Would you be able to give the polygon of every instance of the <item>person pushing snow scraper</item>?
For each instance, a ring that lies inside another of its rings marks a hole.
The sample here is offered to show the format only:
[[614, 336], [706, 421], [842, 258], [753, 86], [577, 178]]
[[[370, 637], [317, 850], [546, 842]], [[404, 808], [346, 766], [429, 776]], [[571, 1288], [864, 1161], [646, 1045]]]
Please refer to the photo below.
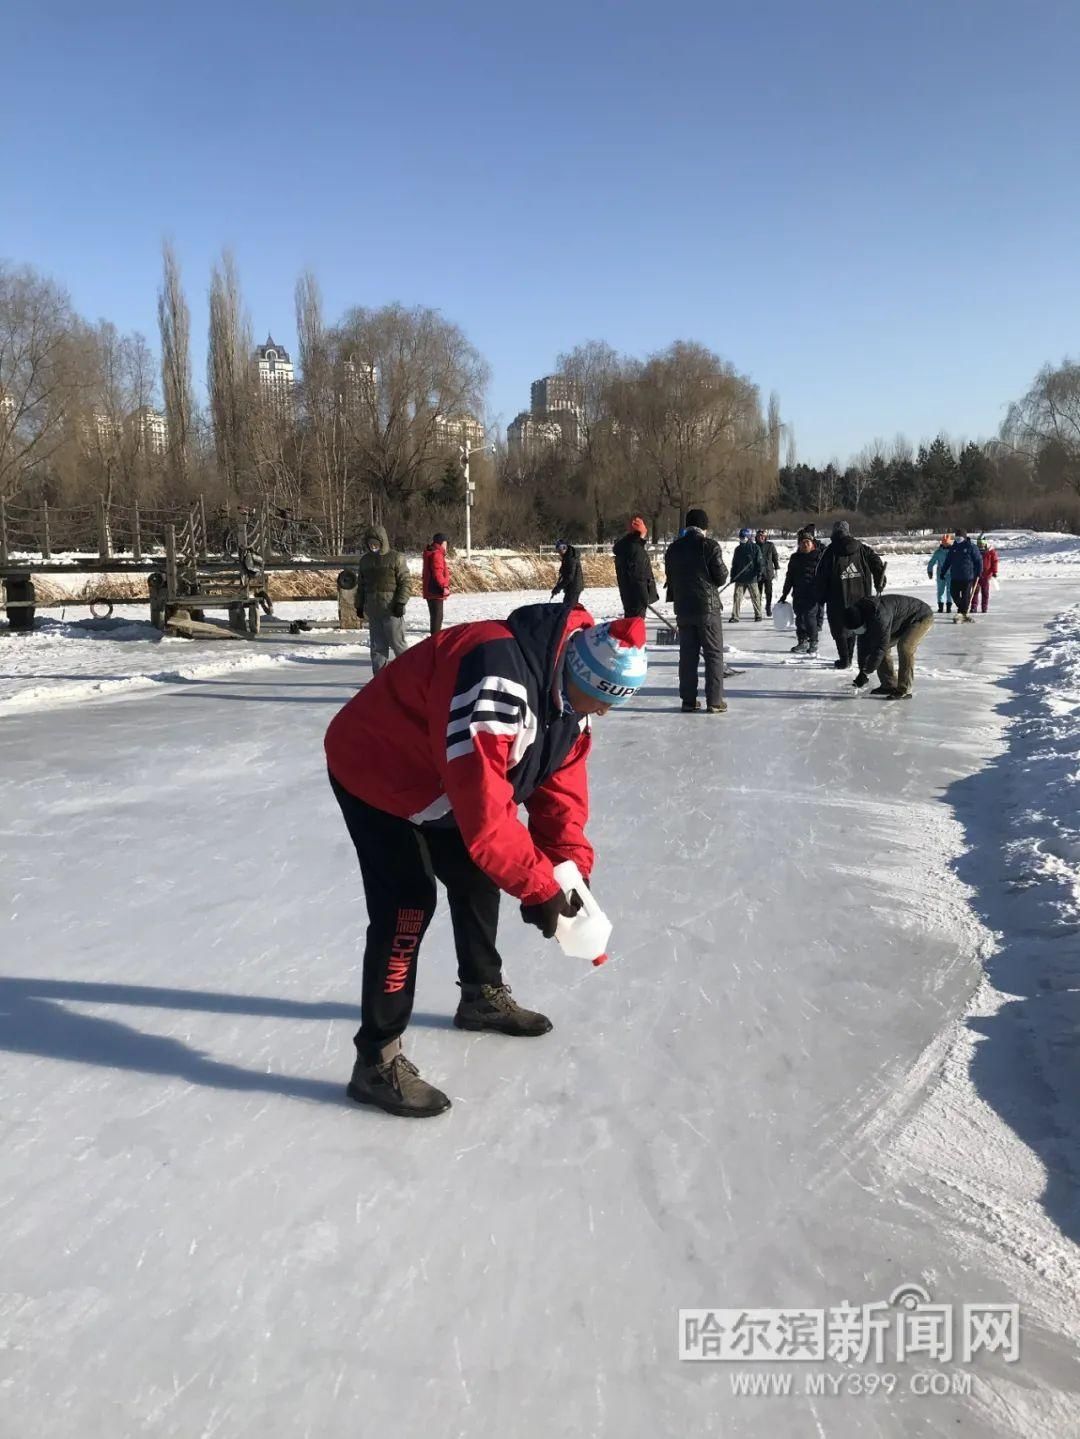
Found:
[[359, 859], [368, 913], [356, 1062], [347, 1091], [352, 1099], [400, 1115], [430, 1117], [450, 1107], [448, 1096], [424, 1080], [402, 1051], [402, 1037], [411, 1016], [418, 954], [436, 906], [436, 879], [447, 889], [462, 996], [453, 1021], [458, 1028], [537, 1037], [552, 1028], [546, 1016], [520, 1007], [505, 984], [496, 941], [501, 890], [520, 901], [522, 919], [552, 939], [558, 920], [578, 912], [554, 876], [554, 865], [571, 859], [588, 881], [594, 854], [584, 832], [589, 807], [586, 774], [591, 719], [630, 699], [646, 679], [645, 622], [634, 617], [597, 625], [582, 607], [530, 605], [514, 611], [507, 620], [458, 625], [414, 645], [355, 696], [333, 719], [324, 739], [330, 782]]
[[560, 569], [554, 586], [551, 592], [552, 601], [561, 592], [563, 596], [563, 602], [571, 607], [579, 603], [584, 587], [583, 569], [579, 555], [575, 547], [563, 539], [556, 542], [556, 551], [560, 556]]
[[[877, 598], [863, 597], [845, 611], [845, 622], [849, 634], [857, 639], [858, 673], [853, 683], [859, 690], [868, 683], [869, 672], [876, 670], [880, 685], [870, 692], [893, 701], [910, 697], [914, 675], [915, 652], [933, 625], [934, 613], [930, 606], [916, 598], [898, 593]], [[894, 646], [898, 651], [899, 677], [894, 668], [891, 653]]]

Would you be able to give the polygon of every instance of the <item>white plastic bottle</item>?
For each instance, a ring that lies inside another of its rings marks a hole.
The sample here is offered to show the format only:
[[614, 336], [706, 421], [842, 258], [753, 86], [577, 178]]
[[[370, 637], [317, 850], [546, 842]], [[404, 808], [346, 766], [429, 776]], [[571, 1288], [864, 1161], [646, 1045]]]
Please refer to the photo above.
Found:
[[612, 930], [612, 924], [599, 905], [574, 862], [564, 861], [554, 867], [554, 875], [566, 895], [578, 894], [582, 906], [573, 918], [561, 917], [557, 923], [555, 936], [564, 952], [571, 957], [590, 960], [595, 967], [607, 961], [607, 948]]

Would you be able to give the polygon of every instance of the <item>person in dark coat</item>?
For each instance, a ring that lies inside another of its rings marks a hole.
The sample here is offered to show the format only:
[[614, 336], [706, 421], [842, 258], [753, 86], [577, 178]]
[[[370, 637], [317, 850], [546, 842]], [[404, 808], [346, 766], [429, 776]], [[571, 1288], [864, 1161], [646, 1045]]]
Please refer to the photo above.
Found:
[[559, 573], [551, 594], [552, 601], [561, 591], [564, 603], [572, 607], [578, 604], [584, 588], [583, 570], [577, 549], [564, 540], [558, 540], [555, 547], [561, 561]]
[[974, 623], [969, 612], [975, 585], [982, 575], [983, 562], [981, 553], [966, 532], [958, 529], [953, 543], [941, 567], [941, 574], [948, 576], [952, 596], [957, 612], [953, 618], [953, 623]]
[[854, 654], [855, 642], [845, 623], [845, 610], [862, 598], [882, 593], [885, 588], [885, 565], [875, 552], [852, 535], [847, 521], [838, 521], [833, 528], [831, 542], [822, 555], [816, 578], [818, 602], [825, 605], [830, 629], [839, 654], [833, 666], [838, 669], [850, 668]]
[[779, 572], [780, 564], [778, 552], [774, 543], [768, 539], [767, 533], [763, 528], [756, 532], [755, 541], [762, 555], [763, 569], [761, 584], [765, 602], [765, 613], [769, 618], [772, 614], [773, 592], [774, 580]]
[[[816, 534], [816, 523], [808, 522], [804, 528], [812, 540], [813, 546], [819, 555], [823, 554], [826, 547]], [[825, 623], [825, 605], [819, 600], [817, 608], [817, 626], [819, 634]]]
[[679, 685], [682, 712], [692, 712], [701, 709], [697, 698], [699, 658], [704, 655], [706, 709], [709, 714], [725, 713], [727, 708], [723, 692], [724, 671], [720, 589], [727, 581], [728, 573], [719, 544], [707, 535], [708, 517], [703, 509], [690, 509], [686, 515], [686, 529], [665, 553], [667, 600], [674, 605], [680, 640]]
[[630, 520], [629, 530], [613, 547], [617, 582], [625, 618], [637, 617], [644, 618], [648, 605], [658, 602], [658, 592], [651, 562], [646, 548], [647, 528], [643, 519], [636, 516]]
[[817, 599], [816, 577], [822, 552], [808, 531], [800, 529], [797, 539], [797, 548], [789, 558], [781, 596], [782, 603], [792, 594], [797, 643], [790, 653], [816, 655], [818, 650], [821, 609]]
[[357, 567], [356, 610], [360, 618], [367, 617], [369, 628], [369, 646], [373, 673], [377, 674], [389, 662], [391, 650], [396, 658], [408, 648], [403, 622], [411, 587], [410, 577], [404, 556], [391, 548], [386, 531], [381, 525], [373, 524], [362, 535], [362, 551]]
[[[874, 598], [864, 597], [845, 610], [845, 622], [849, 633], [857, 638], [858, 672], [853, 684], [857, 689], [867, 685], [870, 672], [876, 670], [879, 684], [871, 693], [893, 700], [910, 697], [914, 673], [915, 651], [934, 624], [934, 613], [929, 605], [914, 597], [897, 594]], [[893, 665], [891, 651], [895, 647], [898, 653], [899, 677]]]
[[760, 622], [763, 618], [761, 604], [761, 584], [764, 574], [764, 561], [760, 550], [753, 538], [753, 532], [748, 528], [743, 528], [739, 534], [740, 543], [736, 547], [733, 554], [731, 572], [733, 591], [732, 600], [731, 623], [738, 623], [743, 593], [749, 595], [753, 608], [755, 621]]

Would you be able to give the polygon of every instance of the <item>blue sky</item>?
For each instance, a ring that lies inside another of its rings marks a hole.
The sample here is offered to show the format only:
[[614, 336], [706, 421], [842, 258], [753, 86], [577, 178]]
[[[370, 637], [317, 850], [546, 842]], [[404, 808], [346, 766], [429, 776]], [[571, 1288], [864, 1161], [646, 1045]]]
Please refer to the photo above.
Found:
[[875, 435], [986, 437], [1041, 364], [1080, 351], [1080, 185], [1078, 179], [1080, 5], [989, 0], [756, 0], [752, 3], [409, 3], [250, 3], [246, 0], [79, 4], [9, 0], [5, 23], [5, 155], [0, 193], [0, 257], [31, 263], [66, 283], [81, 312], [155, 335], [161, 235], [171, 235], [183, 264], [201, 365], [208, 269], [223, 245], [233, 247], [257, 335], [292, 340], [292, 286], [304, 266], [317, 272], [331, 319], [351, 304], [430, 303], [460, 324], [492, 365], [489, 412], [507, 423], [561, 351], [590, 338], [642, 355], [683, 337], [703, 341], [779, 397], [805, 460], [843, 459]]

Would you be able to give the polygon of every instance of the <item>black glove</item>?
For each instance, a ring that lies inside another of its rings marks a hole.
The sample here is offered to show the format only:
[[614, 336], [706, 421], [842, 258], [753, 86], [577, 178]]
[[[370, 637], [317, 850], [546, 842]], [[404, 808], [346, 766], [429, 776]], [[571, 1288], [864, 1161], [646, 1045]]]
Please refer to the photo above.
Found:
[[578, 895], [567, 896], [561, 889], [549, 899], [541, 903], [521, 907], [521, 916], [524, 921], [540, 929], [546, 940], [554, 937], [558, 919], [562, 917], [570, 918], [577, 914], [581, 907], [582, 902]]
[[853, 682], [854, 687], [861, 689], [863, 687], [868, 684], [869, 680], [867, 675], [860, 671], [859, 673]]
[[405, 614], [405, 605], [401, 603], [395, 603], [390, 606], [391, 615], [395, 618], [402, 619]]

